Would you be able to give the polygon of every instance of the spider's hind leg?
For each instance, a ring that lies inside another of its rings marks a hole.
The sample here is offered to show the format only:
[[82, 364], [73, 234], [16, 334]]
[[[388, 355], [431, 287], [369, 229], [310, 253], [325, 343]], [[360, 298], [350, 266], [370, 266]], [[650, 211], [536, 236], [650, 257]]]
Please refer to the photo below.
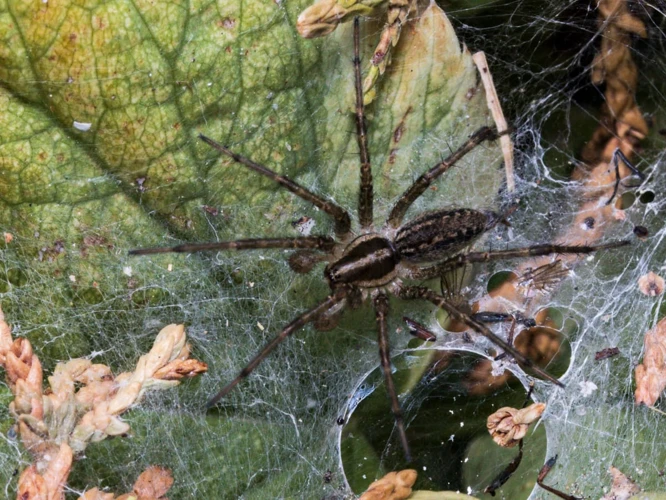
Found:
[[387, 319], [389, 311], [389, 303], [387, 295], [383, 293], [379, 293], [374, 300], [378, 333], [378, 338], [380, 357], [380, 361], [384, 376], [388, 394], [391, 401], [391, 409], [395, 419], [396, 425], [407, 462], [411, 462], [411, 454], [405, 430], [402, 410], [398, 400], [395, 385], [392, 376], [390, 354], [387, 329]]
[[282, 331], [269, 342], [264, 347], [241, 371], [235, 378], [224, 387], [206, 404], [209, 409], [216, 404], [232, 390], [238, 383], [251, 374], [266, 357], [287, 338], [310, 322], [316, 321], [320, 316], [344, 301], [346, 294], [346, 290], [341, 288], [333, 292], [333, 293], [313, 308], [303, 313], [286, 326]]
[[537, 366], [514, 347], [498, 336], [483, 324], [457, 309], [444, 297], [434, 292], [426, 287], [418, 286], [409, 286], [402, 288], [399, 292], [399, 297], [406, 300], [423, 299], [448, 312], [450, 316], [457, 320], [466, 324], [472, 329], [482, 335], [509, 354], [520, 365], [524, 368], [528, 368], [540, 376], [561, 387], [565, 387], [559, 380]]
[[462, 146], [447, 158], [439, 163], [423, 174], [403, 193], [394, 206], [389, 215], [387, 222], [391, 228], [399, 228], [405, 215], [410, 206], [423, 194], [430, 185], [474, 148], [485, 141], [495, 140], [498, 136], [508, 132], [506, 131], [499, 134], [494, 130], [488, 127], [482, 127], [475, 132]]
[[486, 262], [516, 258], [521, 258], [551, 255], [578, 254], [587, 254], [603, 250], [618, 248], [630, 244], [630, 240], [621, 240], [595, 245], [569, 245], [547, 244], [504, 250], [461, 253], [432, 266], [424, 268], [410, 270], [410, 279], [419, 280], [426, 280], [438, 277], [445, 273], [470, 263]]

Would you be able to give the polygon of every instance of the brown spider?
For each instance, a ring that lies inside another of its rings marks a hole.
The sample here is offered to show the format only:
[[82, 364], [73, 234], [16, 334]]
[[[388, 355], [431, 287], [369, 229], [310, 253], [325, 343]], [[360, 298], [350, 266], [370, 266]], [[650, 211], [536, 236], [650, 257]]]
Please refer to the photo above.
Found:
[[[407, 286], [401, 279], [427, 280], [469, 263], [519, 257], [569, 253], [579, 254], [626, 245], [628, 240], [593, 246], [566, 246], [550, 244], [491, 252], [460, 252], [481, 235], [503, 220], [503, 216], [493, 212], [470, 209], [440, 210], [426, 212], [403, 224], [405, 213], [432, 183], [481, 142], [496, 139], [499, 135], [488, 127], [479, 128], [458, 150], [423, 174], [399, 197], [382, 228], [375, 228], [373, 224], [373, 183], [367, 143], [359, 53], [359, 19], [354, 20], [354, 68], [356, 99], [356, 127], [360, 156], [360, 190], [358, 202], [359, 229], [352, 232], [350, 215], [337, 204], [313, 193], [294, 181], [231, 151], [226, 147], [202, 135], [198, 136], [207, 144], [251, 170], [267, 177], [332, 217], [337, 240], [325, 235], [269, 239], [261, 238], [199, 244], [185, 244], [167, 248], [134, 249], [129, 254], [138, 255], [168, 252], [194, 252], [210, 250], [298, 249], [288, 260], [293, 272], [308, 273], [318, 262], [327, 262], [323, 275], [331, 289], [331, 294], [314, 307], [298, 316], [264, 347], [237, 375], [208, 402], [209, 407], [214, 405], [255, 369], [285, 339], [309, 323], [320, 329], [334, 327], [345, 308], [355, 309], [368, 300], [372, 301], [376, 316], [380, 360], [396, 425], [406, 457], [410, 459], [409, 447], [405, 432], [402, 413], [392, 378], [387, 328], [390, 294], [405, 300], [424, 299], [447, 311], [451, 317], [486, 337], [515, 359], [519, 365], [530, 369], [561, 387], [560, 382], [538, 367], [508, 343], [496, 335], [479, 320], [462, 312], [445, 297], [423, 286]], [[424, 263], [435, 263], [423, 268]]]

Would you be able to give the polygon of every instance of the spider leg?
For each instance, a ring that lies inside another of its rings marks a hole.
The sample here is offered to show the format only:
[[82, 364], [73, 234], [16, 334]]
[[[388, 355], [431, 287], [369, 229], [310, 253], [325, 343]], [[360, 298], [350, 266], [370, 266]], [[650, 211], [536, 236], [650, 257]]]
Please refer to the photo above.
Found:
[[435, 180], [453, 166], [471, 150], [484, 141], [497, 139], [498, 135], [495, 131], [488, 127], [482, 127], [473, 134], [458, 150], [423, 174], [403, 193], [394, 206], [388, 218], [389, 227], [396, 228], [400, 227], [405, 214], [409, 208], [425, 191]]
[[334, 220], [336, 234], [341, 237], [349, 233], [351, 221], [347, 212], [342, 208], [333, 202], [325, 199], [313, 193], [304, 187], [287, 177], [279, 174], [270, 169], [232, 151], [226, 147], [207, 137], [199, 133], [199, 138], [218, 151], [230, 157], [235, 161], [245, 166], [249, 169], [269, 178], [304, 200], [309, 202], [318, 208], [330, 215]]
[[550, 471], [554, 466], [559, 455], [555, 455], [546, 461], [546, 462], [539, 472], [537, 479], [537, 483], [540, 487], [564, 500], [582, 500], [581, 498], [571, 495], [565, 493], [547, 485], [543, 483]]
[[204, 243], [200, 244], [184, 244], [171, 247], [164, 247], [137, 249], [128, 251], [129, 255], [140, 255], [172, 252], [183, 253], [188, 253], [213, 250], [238, 250], [261, 249], [277, 248], [288, 249], [314, 249], [324, 251], [329, 251], [334, 247], [335, 242], [332, 238], [325, 236], [312, 236], [308, 237], [284, 238], [272, 239], [264, 238]]
[[347, 292], [343, 287], [335, 291], [323, 301], [313, 308], [305, 312], [299, 316], [289, 324], [262, 349], [241, 371], [235, 378], [224, 387], [212, 398], [208, 401], [207, 405], [208, 409], [216, 404], [224, 397], [241, 381], [253, 372], [256, 367], [282, 342], [293, 333], [299, 330], [308, 323], [313, 321], [322, 314], [345, 298]]
[[359, 221], [362, 230], [371, 227], [373, 222], [373, 183], [367, 137], [367, 131], [364, 112], [364, 103], [360, 64], [360, 48], [359, 17], [354, 18], [354, 60], [353, 58], [355, 81], [356, 103], [355, 107], [357, 139], [359, 150], [361, 164], [360, 173], [360, 185], [358, 211]]
[[518, 364], [525, 368], [529, 368], [540, 376], [561, 387], [565, 387], [561, 382], [537, 366], [530, 360], [512, 346], [495, 334], [484, 325], [465, 314], [452, 305], [442, 296], [437, 294], [426, 287], [414, 286], [409, 286], [401, 289], [399, 293], [400, 297], [407, 300], [414, 299], [424, 299], [445, 310], [453, 318], [468, 325], [472, 329], [481, 334], [508, 353], [515, 359]]
[[391, 407], [407, 462], [411, 462], [411, 454], [405, 431], [402, 411], [397, 396], [391, 370], [391, 366], [389, 346], [387, 330], [387, 318], [389, 311], [389, 302], [386, 294], [381, 293], [374, 299], [374, 303], [378, 332], [378, 338], [380, 361], [384, 376], [388, 394], [391, 401]]
[[619, 170], [619, 159], [621, 159], [626, 166], [632, 171], [634, 175], [638, 176], [641, 180], [645, 180], [645, 175], [636, 168], [621, 151], [620, 148], [616, 148], [613, 154], [612, 158], [612, 162], [615, 168], [616, 178], [613, 192], [606, 205], [610, 204], [617, 194], [621, 180]]
[[425, 280], [434, 278], [440, 276], [446, 272], [469, 263], [486, 262], [521, 257], [531, 257], [548, 255], [553, 254], [586, 254], [601, 250], [616, 248], [628, 245], [632, 242], [628, 240], [621, 240], [619, 241], [596, 245], [576, 245], [572, 246], [549, 244], [538, 245], [513, 249], [483, 252], [473, 252], [457, 255], [433, 266], [425, 268], [410, 270], [409, 278], [417, 280]]
[[[487, 312], [474, 313], [470, 317], [476, 321], [485, 323], [516, 322], [521, 323], [527, 327], [532, 327], [536, 325], [535, 321], [531, 318], [527, 318], [518, 313], [514, 314], [495, 312]], [[410, 334], [424, 341], [436, 341], [436, 335], [429, 330], [423, 325], [408, 317], [403, 316], [403, 320], [407, 325]], [[512, 342], [508, 341], [509, 345]]]

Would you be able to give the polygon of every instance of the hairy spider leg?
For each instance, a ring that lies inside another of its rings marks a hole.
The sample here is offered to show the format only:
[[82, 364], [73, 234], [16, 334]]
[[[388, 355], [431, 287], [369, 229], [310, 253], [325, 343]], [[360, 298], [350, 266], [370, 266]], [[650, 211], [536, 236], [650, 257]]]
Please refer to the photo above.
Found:
[[518, 445], [518, 453], [499, 475], [492, 481], [490, 485], [486, 487], [482, 492], [495, 496], [496, 491], [506, 483], [513, 475], [520, 465], [523, 457], [523, 439], [520, 439]]
[[628, 240], [621, 240], [619, 241], [596, 245], [586, 245], [572, 246], [548, 244], [538, 245], [513, 249], [483, 252], [472, 252], [455, 256], [433, 266], [420, 269], [414, 269], [410, 271], [410, 279], [425, 280], [435, 278], [446, 272], [469, 263], [484, 262], [514, 258], [519, 257], [526, 257], [543, 256], [553, 254], [586, 254], [601, 250], [616, 248], [628, 245], [632, 242]]
[[334, 228], [336, 235], [342, 238], [349, 233], [351, 223], [349, 215], [345, 210], [333, 202], [325, 199], [313, 193], [306, 188], [287, 177], [279, 174], [270, 169], [232, 151], [226, 147], [207, 137], [200, 133], [199, 138], [218, 151], [230, 157], [238, 163], [274, 181], [302, 199], [311, 203], [329, 215], [334, 219]]
[[468, 325], [472, 329], [479, 333], [511, 355], [521, 367], [530, 369], [542, 377], [563, 388], [564, 386], [560, 381], [537, 366], [528, 358], [495, 334], [483, 324], [475, 320], [455, 307], [444, 297], [436, 293], [425, 287], [417, 286], [408, 286], [402, 288], [399, 293], [399, 297], [407, 300], [416, 299], [423, 299], [446, 311], [453, 318]]
[[367, 137], [367, 130], [364, 112], [364, 103], [360, 64], [360, 39], [359, 18], [355, 16], [353, 29], [354, 45], [354, 56], [353, 60], [355, 81], [356, 104], [355, 108], [357, 139], [361, 164], [360, 169], [360, 185], [358, 207], [358, 216], [361, 229], [365, 229], [370, 228], [373, 224], [373, 183]]
[[457, 272], [457, 269], [447, 273], [443, 273], [440, 280], [440, 290], [442, 295], [451, 298], [458, 297], [462, 297], [462, 289], [463, 289], [467, 272], [467, 266], [462, 266], [462, 272]]
[[407, 462], [411, 462], [411, 454], [405, 430], [402, 410], [397, 395], [392, 375], [389, 343], [387, 329], [387, 319], [389, 312], [389, 302], [386, 293], [379, 293], [374, 300], [378, 333], [378, 342], [379, 346], [380, 362], [391, 403], [391, 410], [393, 414]]
[[494, 140], [499, 136], [495, 131], [488, 127], [482, 127], [475, 132], [462, 146], [443, 161], [442, 161], [420, 176], [400, 197], [391, 211], [387, 221], [388, 225], [393, 228], [398, 228], [402, 223], [402, 221], [408, 209], [426, 190], [435, 180], [453, 166], [468, 153], [481, 143], [487, 140]]
[[282, 331], [269, 342], [264, 347], [241, 371], [235, 378], [224, 387], [212, 398], [208, 401], [207, 405], [208, 409], [216, 404], [232, 390], [238, 383], [251, 374], [258, 365], [280, 344], [288, 337], [305, 326], [306, 324], [315, 320], [321, 315], [340, 302], [345, 299], [347, 291], [343, 288], [339, 288], [332, 294], [313, 308], [303, 313], [286, 326]]
[[636, 168], [621, 151], [620, 148], [616, 148], [612, 156], [612, 163], [615, 168], [616, 178], [613, 192], [606, 205], [610, 204], [615, 197], [618, 191], [621, 180], [619, 170], [619, 159], [621, 159], [626, 166], [632, 171], [634, 175], [638, 176], [641, 180], [645, 180], [645, 175]]
[[546, 461], [543, 467], [541, 468], [537, 477], [537, 483], [540, 487], [564, 500], [584, 500], [579, 497], [567, 494], [543, 483], [546, 478], [556, 463], [558, 456], [557, 454]]
[[214, 250], [238, 250], [282, 248], [283, 249], [312, 249], [324, 251], [329, 251], [335, 246], [335, 240], [329, 237], [323, 236], [311, 236], [309, 237], [283, 238], [270, 239], [266, 238], [249, 239], [245, 239], [230, 241], [214, 242], [197, 244], [183, 244], [171, 247], [146, 248], [130, 250], [128, 255], [140, 255], [175, 252], [178, 253], [189, 253]]
[[[481, 312], [470, 315], [471, 318], [478, 322], [489, 323], [502, 323], [504, 322], [521, 323], [528, 327], [532, 327], [536, 325], [535, 321], [530, 318], [526, 318], [519, 314], [514, 314], [495, 312]], [[427, 327], [408, 317], [403, 316], [403, 320], [407, 325], [410, 334], [424, 341], [436, 341], [437, 337]], [[508, 343], [511, 344], [510, 340]]]

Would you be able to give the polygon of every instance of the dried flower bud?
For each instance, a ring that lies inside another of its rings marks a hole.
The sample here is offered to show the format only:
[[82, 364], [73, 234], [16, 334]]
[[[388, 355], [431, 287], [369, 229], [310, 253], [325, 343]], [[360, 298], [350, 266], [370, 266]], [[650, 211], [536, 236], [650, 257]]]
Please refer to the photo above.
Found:
[[397, 472], [390, 472], [380, 479], [373, 482], [358, 500], [403, 500], [407, 498], [411, 495], [413, 485], [417, 477], [417, 472], [411, 468]]
[[664, 279], [658, 275], [653, 272], [649, 272], [649, 273], [641, 277], [638, 281], [639, 288], [642, 293], [648, 296], [654, 297], [662, 294], [664, 290]]
[[297, 19], [297, 29], [300, 35], [304, 38], [312, 38], [326, 36], [335, 30], [338, 24], [356, 16], [365, 16], [371, 14], [375, 7], [387, 1], [385, 0], [322, 0], [317, 2], [302, 12]]
[[488, 417], [487, 423], [487, 427], [493, 439], [499, 446], [506, 447], [513, 447], [526, 435], [529, 425], [538, 419], [542, 414], [545, 409], [546, 405], [542, 403], [536, 403], [520, 410], [509, 407], [505, 407], [500, 409]]

